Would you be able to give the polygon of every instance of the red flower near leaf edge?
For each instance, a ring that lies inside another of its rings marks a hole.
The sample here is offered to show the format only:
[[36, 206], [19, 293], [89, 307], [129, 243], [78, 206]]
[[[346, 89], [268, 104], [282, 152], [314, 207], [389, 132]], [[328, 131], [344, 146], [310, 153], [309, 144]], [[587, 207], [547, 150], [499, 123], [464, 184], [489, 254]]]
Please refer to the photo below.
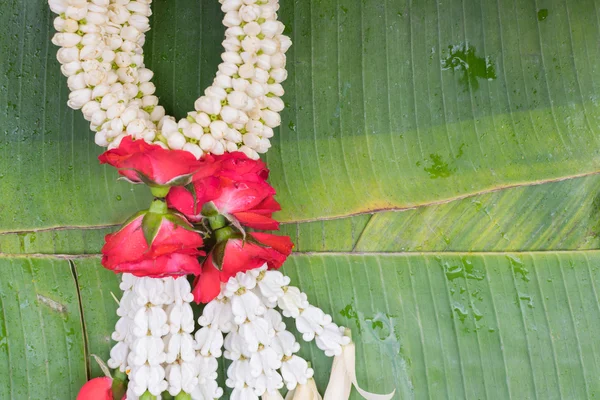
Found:
[[195, 279], [193, 292], [196, 303], [208, 303], [220, 294], [221, 283], [226, 282], [239, 272], [245, 272], [262, 266], [266, 263], [269, 269], [277, 269], [281, 267], [292, 251], [293, 247], [290, 237], [261, 233], [249, 233], [250, 239], [245, 242], [241, 239], [229, 239], [225, 245], [222, 263], [220, 270], [215, 264], [213, 251], [207, 258], [203, 264], [201, 274]]
[[113, 400], [112, 385], [112, 380], [108, 377], [100, 377], [92, 379], [85, 384], [81, 389], [76, 399], [77, 400]]
[[109, 164], [118, 169], [120, 174], [135, 183], [144, 183], [162, 186], [183, 185], [189, 183], [193, 174], [200, 176], [207, 176], [214, 175], [218, 168], [212, 156], [206, 155], [198, 161], [191, 153], [181, 150], [167, 150], [158, 145], [146, 143], [143, 139], [135, 140], [129, 136], [125, 136], [118, 147], [107, 151], [100, 155], [99, 159], [101, 164]]
[[243, 153], [239, 152], [233, 152], [214, 157], [214, 161], [218, 166], [216, 175], [208, 176], [201, 174], [195, 174], [192, 179], [194, 194], [183, 188], [173, 188], [167, 197], [169, 205], [184, 214], [191, 221], [198, 221], [202, 219], [201, 211], [204, 205], [212, 201], [220, 214], [237, 219], [241, 224], [251, 228], [263, 230], [279, 230], [279, 223], [272, 218], [272, 214], [281, 209], [280, 205], [273, 197], [276, 193], [272, 186], [265, 182], [269, 175], [269, 171], [261, 160], [252, 160]]
[[275, 191], [267, 182], [244, 181], [240, 182], [227, 178], [222, 177], [218, 178], [211, 177], [205, 179], [194, 181], [195, 198], [187, 189], [179, 187], [170, 190], [167, 200], [170, 206], [185, 214], [188, 219], [197, 221], [202, 218], [201, 213], [203, 205], [211, 200], [220, 214], [233, 217], [238, 220], [241, 224], [250, 228], [264, 230], [279, 230], [279, 223], [272, 218], [272, 214], [281, 209], [279, 203], [274, 199]]
[[186, 229], [169, 220], [165, 216], [160, 220], [158, 229], [150, 247], [148, 244], [141, 225], [145, 215], [140, 215], [118, 231], [105, 237], [106, 242], [102, 249], [102, 265], [106, 268], [115, 272], [127, 272], [139, 277], [155, 277], [178, 276], [189, 274], [198, 274], [202, 271], [197, 257], [206, 254], [198, 249], [204, 245], [200, 234]]

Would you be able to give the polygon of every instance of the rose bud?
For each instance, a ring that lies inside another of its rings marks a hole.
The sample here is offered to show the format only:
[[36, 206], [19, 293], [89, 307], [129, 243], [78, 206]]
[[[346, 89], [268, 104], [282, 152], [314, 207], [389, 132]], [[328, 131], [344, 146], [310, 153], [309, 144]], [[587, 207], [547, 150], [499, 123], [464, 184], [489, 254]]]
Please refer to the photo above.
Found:
[[197, 258], [206, 254], [198, 248], [203, 247], [203, 241], [201, 236], [182, 216], [168, 211], [165, 202], [155, 200], [149, 210], [137, 214], [118, 231], [105, 237], [106, 242], [102, 249], [102, 264], [105, 268], [117, 272], [126, 272], [138, 276], [156, 277], [177, 276], [189, 274], [198, 274], [202, 271]]
[[291, 253], [293, 245], [289, 237], [262, 233], [250, 233], [246, 235], [246, 240], [242, 239], [241, 234], [235, 234], [221, 241], [219, 235], [222, 231], [233, 230], [230, 226], [217, 231], [217, 238], [218, 242], [202, 265], [202, 273], [196, 278], [192, 292], [197, 303], [208, 303], [220, 293], [221, 285], [239, 272], [245, 272], [260, 267], [265, 264], [271, 269], [279, 269]]
[[184, 186], [190, 183], [194, 174], [198, 177], [212, 176], [217, 172], [218, 166], [210, 154], [199, 160], [191, 153], [181, 150], [167, 150], [158, 145], [149, 144], [142, 140], [134, 140], [129, 136], [125, 136], [117, 148], [109, 150], [98, 157], [102, 164], [109, 164], [118, 169], [120, 174], [132, 183], [145, 183], [153, 189], [153, 194], [157, 197], [165, 197], [170, 186]]
[[266, 181], [269, 172], [262, 161], [250, 159], [242, 153], [236, 152], [214, 157], [219, 166], [218, 176], [207, 177], [193, 176], [193, 191], [186, 188], [173, 188], [167, 198], [169, 205], [186, 215], [191, 221], [199, 221], [205, 216], [211, 216], [216, 213], [224, 216], [238, 226], [243, 225], [251, 228], [265, 230], [279, 230], [279, 223], [272, 218], [272, 214], [281, 209], [279, 203], [274, 199], [275, 191]]
[[[195, 196], [186, 189], [182, 188], [173, 188], [167, 198], [170, 206], [185, 214], [190, 220], [197, 221], [202, 219], [202, 213], [212, 212], [220, 214], [232, 221], [236, 221], [240, 224], [251, 228], [265, 230], [279, 230], [279, 223], [272, 218], [272, 214], [281, 209], [280, 204], [274, 199], [275, 191], [267, 182], [237, 182], [230, 179], [221, 177], [220, 179], [210, 178], [194, 181]], [[211, 200], [213, 204], [207, 205]]]
[[112, 379], [108, 377], [99, 377], [91, 380], [86, 383], [81, 389], [76, 399], [79, 400], [113, 400], [112, 387]]

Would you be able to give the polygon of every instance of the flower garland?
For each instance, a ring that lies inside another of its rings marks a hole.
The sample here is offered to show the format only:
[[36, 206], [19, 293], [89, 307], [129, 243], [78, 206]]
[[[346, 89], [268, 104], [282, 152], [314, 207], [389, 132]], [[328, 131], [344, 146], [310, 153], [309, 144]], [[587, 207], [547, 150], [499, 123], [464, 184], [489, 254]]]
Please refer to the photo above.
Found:
[[[122, 295], [117, 312], [120, 318], [111, 337], [116, 341], [107, 364], [115, 370], [114, 376], [91, 381], [83, 387], [78, 399], [159, 399], [169, 395], [179, 399], [215, 400], [224, 394], [217, 384], [218, 357], [230, 360], [225, 384], [232, 389], [231, 400], [283, 399], [279, 392], [284, 386], [289, 390], [287, 399], [320, 399], [309, 363], [296, 354], [301, 347], [283, 322], [283, 316], [292, 318], [305, 341], [313, 341], [328, 356], [335, 357], [333, 374], [325, 395], [326, 400], [347, 399], [353, 384], [366, 399], [391, 399], [392, 395], [378, 396], [360, 390], [354, 372], [354, 348], [347, 330], [334, 324], [331, 317], [308, 303], [306, 295], [290, 284], [290, 279], [278, 271], [292, 250], [291, 238], [260, 232], [280, 228], [272, 213], [281, 209], [267, 180], [269, 172], [258, 156], [269, 149], [273, 130], [282, 123], [279, 114], [284, 107], [282, 82], [287, 78], [285, 53], [292, 43], [283, 33], [284, 25], [277, 20], [278, 0], [220, 0], [226, 30], [221, 63], [213, 83], [195, 103], [195, 110], [179, 121], [166, 115], [156, 96], [151, 71], [144, 66], [143, 47], [151, 13], [151, 0], [48, 0], [51, 10], [57, 14], [53, 43], [61, 47], [56, 55], [71, 91], [68, 106], [81, 110], [95, 132], [95, 143], [109, 149], [99, 157], [100, 162], [117, 168], [120, 175], [131, 183], [148, 185], [155, 198], [149, 208], [132, 216], [117, 232], [107, 235], [102, 252], [102, 266], [122, 274]], [[196, 328], [191, 302], [206, 304]], [[185, 276], [194, 275], [193, 287]]]

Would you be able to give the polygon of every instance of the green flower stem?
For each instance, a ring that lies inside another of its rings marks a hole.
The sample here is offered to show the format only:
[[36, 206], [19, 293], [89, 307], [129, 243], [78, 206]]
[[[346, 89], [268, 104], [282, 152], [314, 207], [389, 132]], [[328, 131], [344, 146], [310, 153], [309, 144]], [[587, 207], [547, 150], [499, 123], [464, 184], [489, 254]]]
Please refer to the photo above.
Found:
[[113, 395], [113, 400], [121, 400], [125, 396], [127, 388], [126, 384], [127, 376], [126, 374], [117, 369], [113, 374], [113, 379], [111, 388]]
[[175, 400], [191, 400], [191, 395], [186, 393], [182, 391], [175, 397]]
[[165, 198], [169, 192], [171, 187], [167, 186], [151, 186], [150, 189], [153, 196], [157, 198]]
[[149, 391], [146, 391], [143, 395], [139, 397], [139, 400], [155, 400], [157, 399], [156, 396], [152, 395]]
[[150, 213], [161, 214], [166, 214], [168, 209], [166, 202], [157, 199], [152, 202], [150, 206], [149, 211]]
[[219, 229], [215, 231], [215, 236], [218, 244], [219, 243], [225, 241], [235, 234], [235, 232], [233, 228], [227, 226]]
[[224, 216], [219, 214], [208, 218], [209, 224], [212, 230], [216, 231], [226, 226], [226, 220]]

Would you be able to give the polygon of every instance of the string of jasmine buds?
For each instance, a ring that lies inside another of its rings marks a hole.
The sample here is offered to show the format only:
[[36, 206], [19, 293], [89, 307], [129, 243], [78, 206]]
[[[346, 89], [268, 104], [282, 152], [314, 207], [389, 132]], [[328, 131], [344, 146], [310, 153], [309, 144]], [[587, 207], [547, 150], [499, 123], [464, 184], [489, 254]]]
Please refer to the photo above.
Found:
[[[111, 357], [107, 364], [112, 368], [117, 368], [129, 376], [127, 398], [134, 400], [147, 392], [157, 397], [167, 390], [173, 397], [183, 393], [193, 394], [207, 385], [207, 377], [216, 380], [216, 359], [206, 360], [197, 357], [195, 349], [196, 345], [192, 333], [195, 329], [193, 313], [190, 303], [193, 299], [189, 283], [185, 277], [175, 278], [138, 278], [130, 274], [123, 274], [121, 288], [124, 292], [117, 313], [120, 317], [112, 337], [117, 342], [111, 351]], [[217, 387], [212, 390], [210, 399], [218, 398], [222, 394]]]
[[298, 385], [305, 385], [314, 374], [308, 363], [296, 354], [301, 349], [292, 332], [287, 331], [283, 316], [294, 318], [298, 329], [307, 341], [314, 339], [320, 349], [328, 356], [341, 355], [343, 346], [350, 343], [351, 339], [344, 335], [345, 329], [334, 324], [329, 316], [319, 309], [309, 304], [304, 293], [290, 286], [290, 278], [277, 271], [270, 271], [264, 266], [261, 268], [238, 274], [222, 285], [221, 294], [214, 300], [208, 303], [198, 321], [202, 328], [196, 335], [197, 342], [206, 354], [220, 354], [221, 345], [225, 348], [224, 357], [233, 361], [227, 372], [226, 385], [233, 389], [231, 399], [242, 400], [257, 400], [260, 396], [276, 392], [285, 385], [288, 390], [293, 390]]
[[291, 45], [290, 39], [282, 34], [285, 26], [277, 20], [278, 0], [221, 0], [226, 30], [221, 63], [213, 83], [195, 103], [195, 110], [179, 121], [167, 115], [154, 94], [157, 87], [151, 82], [154, 73], [145, 67], [143, 49], [145, 34], [150, 28], [151, 0], [48, 0], [52, 11], [60, 15], [53, 21], [57, 32], [51, 41], [61, 47], [56, 55], [71, 91], [68, 103], [69, 107], [81, 110], [95, 132], [95, 140], [98, 145], [113, 148], [127, 135], [169, 148], [189, 151], [199, 159], [204, 153], [221, 154], [225, 152], [242, 151], [249, 157], [255, 159], [270, 148], [270, 139], [281, 122], [279, 114], [285, 106], [280, 97], [285, 93], [281, 84], [287, 77], [285, 53]]

